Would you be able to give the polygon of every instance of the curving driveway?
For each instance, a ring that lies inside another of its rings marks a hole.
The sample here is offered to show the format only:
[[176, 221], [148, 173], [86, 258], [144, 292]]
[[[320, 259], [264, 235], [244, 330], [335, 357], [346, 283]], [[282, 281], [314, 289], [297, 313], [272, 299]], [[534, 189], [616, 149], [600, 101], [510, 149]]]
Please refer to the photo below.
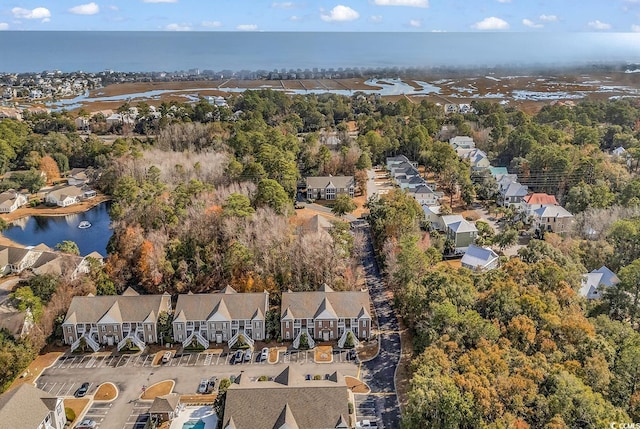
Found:
[[[364, 234], [366, 240], [363, 261], [367, 286], [377, 314], [379, 329], [380, 348], [379, 353], [375, 358], [362, 363], [362, 380], [368, 384], [371, 389], [371, 393], [360, 399], [357, 411], [358, 415], [366, 415], [371, 411], [370, 404], [374, 404], [378, 425], [387, 429], [400, 428], [400, 413], [398, 400], [395, 390], [395, 372], [401, 356], [401, 348], [398, 322], [392, 307], [389, 297], [385, 295], [385, 287], [377, 265], [369, 227], [365, 226], [359, 228]], [[360, 404], [369, 404], [366, 409]]]

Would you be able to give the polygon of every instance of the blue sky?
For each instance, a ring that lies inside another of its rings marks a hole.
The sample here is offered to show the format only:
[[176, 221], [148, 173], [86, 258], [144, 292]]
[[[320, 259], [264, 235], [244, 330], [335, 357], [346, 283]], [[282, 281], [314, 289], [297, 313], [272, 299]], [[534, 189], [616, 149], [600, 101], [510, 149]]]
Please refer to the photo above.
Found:
[[0, 0], [0, 30], [91, 30], [124, 31], [129, 30], [152, 31], [342, 31], [437, 31], [460, 32], [474, 31], [623, 32], [640, 32], [640, 0], [332, 0], [282, 0], [278, 1], [258, 0], [44, 0]]

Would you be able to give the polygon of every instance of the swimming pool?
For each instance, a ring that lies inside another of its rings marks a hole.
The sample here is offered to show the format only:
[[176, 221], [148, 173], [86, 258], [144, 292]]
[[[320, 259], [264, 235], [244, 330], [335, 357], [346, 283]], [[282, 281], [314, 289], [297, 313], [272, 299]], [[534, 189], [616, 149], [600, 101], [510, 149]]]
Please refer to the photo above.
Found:
[[196, 420], [190, 420], [184, 423], [183, 424], [182, 429], [204, 429], [205, 427], [205, 422], [200, 419]]

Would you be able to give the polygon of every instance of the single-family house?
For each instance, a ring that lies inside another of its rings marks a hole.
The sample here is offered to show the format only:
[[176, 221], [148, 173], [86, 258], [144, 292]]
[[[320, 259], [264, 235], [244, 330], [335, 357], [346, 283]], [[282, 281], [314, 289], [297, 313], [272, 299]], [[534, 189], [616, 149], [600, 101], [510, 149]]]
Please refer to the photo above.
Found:
[[28, 309], [25, 311], [20, 311], [9, 303], [11, 301], [6, 301], [0, 305], [0, 330], [3, 330], [7, 332], [15, 338], [21, 338], [28, 334], [33, 325], [33, 318], [31, 313]]
[[446, 215], [441, 217], [444, 226], [447, 239], [451, 239], [453, 241], [456, 251], [464, 252], [469, 246], [475, 242], [478, 232], [474, 224], [467, 221], [460, 215]]
[[28, 200], [27, 196], [23, 194], [12, 189], [0, 193], [0, 213], [10, 213], [21, 207], [26, 204]]
[[307, 232], [316, 233], [329, 232], [334, 226], [328, 219], [320, 215], [315, 215], [305, 223], [301, 229]]
[[172, 393], [160, 396], [157, 396], [154, 400], [148, 412], [152, 420], [158, 424], [163, 422], [170, 421], [177, 417], [182, 409], [182, 405], [180, 402], [180, 395], [177, 393]]
[[355, 190], [355, 180], [353, 176], [324, 176], [322, 177], [306, 177], [306, 184], [307, 189], [306, 193], [308, 199], [333, 200], [339, 195], [344, 194], [354, 198]]
[[575, 217], [568, 211], [561, 206], [557, 205], [558, 206], [546, 206], [533, 211], [534, 223], [534, 227], [543, 232], [553, 232], [561, 234], [570, 231]]
[[449, 143], [454, 150], [461, 149], [471, 149], [475, 148], [475, 143], [472, 137], [465, 136], [457, 136], [449, 139]]
[[76, 126], [78, 130], [85, 130], [89, 129], [90, 125], [90, 120], [88, 117], [80, 116], [74, 120]]
[[528, 194], [528, 190], [527, 186], [523, 185], [518, 182], [512, 182], [505, 188], [499, 190], [500, 196], [500, 201], [501, 205], [507, 207], [511, 206], [519, 209], [522, 208], [522, 199]]
[[112, 295], [98, 296], [90, 295], [73, 297], [71, 304], [62, 325], [63, 335], [65, 344], [70, 345], [71, 351], [77, 349], [83, 342], [96, 351], [103, 345], [111, 346], [116, 345], [119, 351], [126, 346], [134, 346], [142, 350], [149, 343], [161, 342], [157, 326], [158, 316], [163, 312], [171, 313], [171, 296], [167, 293], [160, 295], [140, 295], [129, 287], [122, 295]]
[[602, 293], [603, 288], [610, 288], [621, 282], [618, 276], [605, 266], [602, 267], [589, 273], [583, 275], [580, 289], [579, 291], [580, 295], [588, 299], [601, 299], [603, 294]]
[[67, 422], [63, 399], [49, 394], [39, 389], [28, 383], [24, 383], [16, 387], [9, 390], [0, 396], [0, 426], [4, 428], [37, 429], [63, 429]]
[[76, 186], [63, 186], [46, 193], [45, 200], [47, 204], [55, 205], [61, 207], [66, 207], [80, 202], [85, 192], [80, 188]]
[[327, 341], [338, 340], [338, 347], [343, 347], [348, 335], [352, 333], [352, 339], [356, 343], [361, 339], [368, 339], [371, 335], [371, 324], [370, 301], [368, 291], [335, 291], [325, 284], [321, 291], [299, 292], [283, 292], [281, 303], [281, 335], [284, 340], [293, 340], [294, 349], [298, 347], [302, 334], [306, 334], [309, 344], [312, 348], [315, 340]]
[[425, 219], [430, 222], [431, 228], [440, 231], [445, 231], [445, 226], [442, 220], [442, 215], [441, 217], [440, 210], [441, 206], [437, 205], [422, 205], [423, 210], [425, 214]]
[[81, 187], [89, 182], [89, 178], [87, 174], [87, 169], [83, 168], [74, 168], [67, 173], [67, 181], [69, 185]]
[[554, 206], [559, 205], [555, 197], [555, 196], [544, 193], [534, 193], [524, 196], [522, 202], [522, 207], [524, 212], [527, 217], [534, 215], [534, 211], [541, 208], [549, 206]]
[[480, 149], [474, 148], [473, 149], [465, 150], [460, 154], [461, 159], [468, 160], [472, 169], [477, 170], [485, 169], [490, 167], [490, 162], [486, 153]]
[[438, 204], [439, 198], [438, 193], [434, 192], [428, 185], [425, 184], [410, 191], [410, 193], [416, 200], [420, 205], [433, 206]]
[[266, 316], [268, 309], [268, 293], [237, 293], [232, 287], [228, 286], [222, 290], [214, 293], [202, 294], [185, 294], [179, 295], [175, 309], [173, 324], [173, 335], [174, 341], [179, 342], [185, 347], [189, 346], [196, 342], [206, 348], [213, 342], [219, 344], [226, 342], [230, 348], [242, 337], [243, 341], [251, 346], [257, 341], [264, 341], [266, 337]]
[[398, 156], [391, 157], [387, 157], [386, 160], [386, 166], [389, 171], [401, 164], [406, 163], [407, 163], [415, 167], [417, 167], [417, 163], [415, 162], [410, 161], [405, 155], [396, 155]]
[[426, 186], [425, 180], [418, 175], [413, 175], [397, 180], [400, 189], [404, 190], [406, 189], [410, 191], [422, 186]]
[[322, 380], [308, 380], [292, 366], [288, 366], [274, 377], [264, 381], [252, 381], [242, 373], [227, 390], [221, 428], [226, 429], [341, 429], [354, 428], [350, 418], [349, 405], [349, 394], [344, 376], [337, 372], [326, 374]]
[[480, 247], [472, 244], [467, 249], [461, 261], [461, 266], [474, 271], [488, 271], [497, 268], [499, 257], [492, 249]]
[[626, 157], [627, 155], [627, 151], [624, 147], [620, 146], [619, 146], [614, 149], [611, 152], [613, 156], [622, 157]]
[[444, 105], [444, 110], [445, 114], [450, 114], [459, 112], [458, 111], [458, 104], [448, 103]]

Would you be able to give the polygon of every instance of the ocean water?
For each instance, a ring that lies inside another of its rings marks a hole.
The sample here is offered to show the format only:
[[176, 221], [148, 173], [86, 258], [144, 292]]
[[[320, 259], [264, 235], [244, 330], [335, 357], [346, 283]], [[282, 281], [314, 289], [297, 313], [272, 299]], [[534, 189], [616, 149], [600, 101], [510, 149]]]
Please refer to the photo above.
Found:
[[194, 69], [221, 71], [330, 68], [351, 67], [444, 67], [474, 66], [478, 67], [563, 65], [619, 62], [640, 63], [640, 33], [383, 33], [243, 32], [24, 32], [0, 31], [0, 72], [37, 72], [47, 70], [98, 72], [104, 70], [127, 71], [176, 71]]

